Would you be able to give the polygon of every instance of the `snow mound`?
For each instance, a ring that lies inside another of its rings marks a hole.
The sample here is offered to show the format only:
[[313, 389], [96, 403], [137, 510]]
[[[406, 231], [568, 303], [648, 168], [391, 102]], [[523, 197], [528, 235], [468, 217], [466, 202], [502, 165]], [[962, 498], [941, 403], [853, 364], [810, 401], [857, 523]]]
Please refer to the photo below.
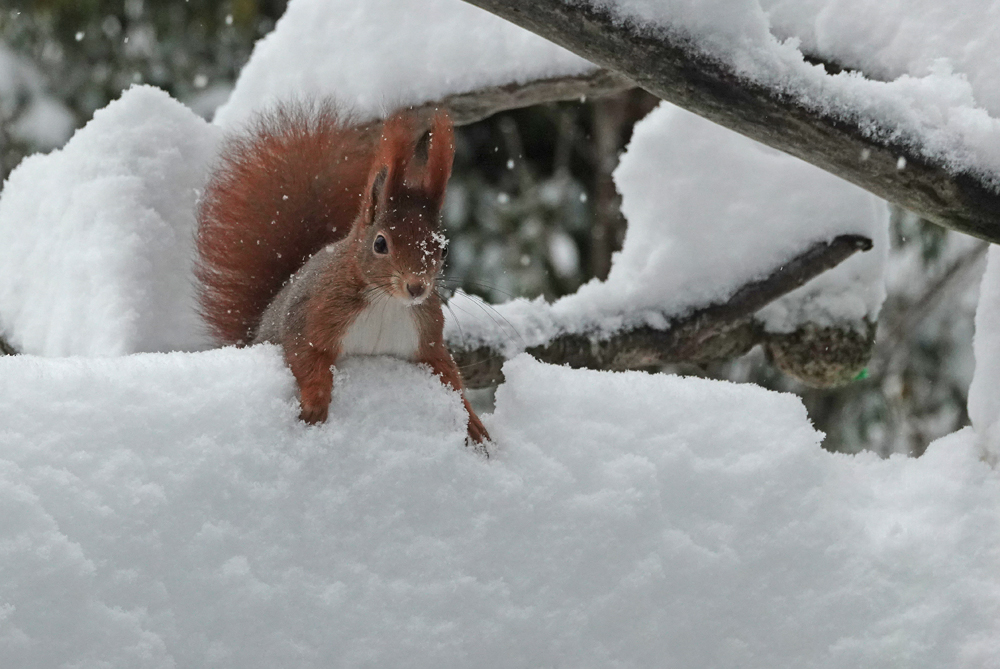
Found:
[[315, 428], [297, 422], [293, 379], [273, 347], [105, 358], [0, 358], [0, 593], [0, 654], [10, 666], [198, 667], [355, 666], [416, 667], [660, 666], [821, 667], [996, 667], [1000, 481], [959, 439], [933, 446], [920, 461], [825, 453], [798, 399], [749, 386], [659, 375], [582, 371], [543, 365], [523, 356], [507, 363], [495, 414], [484, 419], [498, 443], [489, 462], [465, 448], [462, 403], [426, 370], [389, 359], [356, 359], [338, 369], [330, 422]]
[[207, 343], [195, 310], [192, 271], [196, 200], [222, 132], [158, 89], [142, 86], [130, 89], [78, 131], [62, 150], [25, 159], [11, 174], [0, 196], [0, 329], [20, 351], [42, 355], [121, 355], [129, 352], [200, 348]]
[[214, 122], [226, 126], [239, 125], [254, 111], [281, 99], [332, 96], [368, 119], [390, 109], [437, 100], [451, 94], [551, 77], [584, 74], [595, 66], [560, 47], [461, 0], [293, 0], [272, 33], [257, 43], [251, 58], [240, 75], [229, 102], [217, 111]]
[[874, 323], [886, 295], [883, 276], [888, 243], [888, 209], [883, 200], [820, 169], [744, 137], [664, 102], [636, 126], [632, 139], [614, 175], [629, 226], [622, 251], [616, 255], [607, 281], [592, 281], [554, 304], [521, 299], [496, 307], [506, 321], [501, 328], [479, 310], [456, 310], [448, 323], [449, 341], [481, 344], [503, 341], [502, 348], [539, 345], [564, 332], [592, 332], [602, 336], [636, 325], [664, 326], [668, 317], [682, 315], [698, 307], [726, 301], [744, 284], [762, 278], [815, 244], [845, 234], [859, 234], [874, 240], [874, 249], [851, 258], [761, 311], [758, 317], [773, 331], [789, 332], [806, 322], [829, 327], [853, 327], [866, 318]]

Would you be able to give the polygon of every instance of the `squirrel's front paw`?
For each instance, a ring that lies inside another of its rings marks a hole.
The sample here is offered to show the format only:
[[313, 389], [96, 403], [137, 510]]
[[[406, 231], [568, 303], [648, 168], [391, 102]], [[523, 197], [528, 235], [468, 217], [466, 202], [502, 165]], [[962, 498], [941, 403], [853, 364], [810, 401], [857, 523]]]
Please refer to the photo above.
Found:
[[481, 452], [489, 458], [489, 454], [484, 443], [490, 439], [489, 434], [479, 418], [474, 414], [470, 414], [467, 433], [468, 439], [476, 450]]
[[300, 420], [310, 424], [316, 424], [325, 422], [328, 416], [328, 405], [322, 405], [301, 404]]

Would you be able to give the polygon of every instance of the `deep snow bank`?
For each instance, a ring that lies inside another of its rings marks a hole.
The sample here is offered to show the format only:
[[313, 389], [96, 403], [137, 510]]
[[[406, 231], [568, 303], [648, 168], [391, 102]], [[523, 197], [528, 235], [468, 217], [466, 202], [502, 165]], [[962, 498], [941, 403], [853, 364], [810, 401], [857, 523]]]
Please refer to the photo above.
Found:
[[1000, 482], [967, 445], [938, 443], [919, 461], [824, 453], [798, 399], [748, 386], [673, 377], [568, 370], [519, 358], [509, 363], [488, 427], [499, 442], [490, 462], [464, 449], [460, 400], [422, 369], [386, 359], [352, 362], [339, 373], [330, 423], [306, 428], [295, 419], [293, 382], [273, 348], [90, 359], [0, 359], [0, 655], [11, 666], [205, 667], [736, 666], [745, 667], [996, 666]]

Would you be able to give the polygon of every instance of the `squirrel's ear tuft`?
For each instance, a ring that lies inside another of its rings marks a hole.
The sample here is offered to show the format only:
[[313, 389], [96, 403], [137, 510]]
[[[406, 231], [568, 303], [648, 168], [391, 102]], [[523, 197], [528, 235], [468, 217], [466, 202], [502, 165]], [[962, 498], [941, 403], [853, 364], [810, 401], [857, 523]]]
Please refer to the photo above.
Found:
[[381, 136], [372, 166], [362, 208], [365, 223], [369, 224], [373, 221], [378, 208], [385, 205], [386, 201], [396, 197], [403, 189], [406, 170], [413, 153], [412, 138], [414, 132], [412, 119], [407, 114], [399, 113], [389, 118], [383, 123]]
[[433, 117], [429, 134], [429, 145], [427, 149], [427, 158], [422, 187], [426, 194], [438, 204], [439, 208], [443, 202], [446, 186], [451, 174], [454, 155], [454, 131], [452, 122], [447, 112], [443, 110], [438, 110]]
[[369, 180], [367, 191], [363, 204], [363, 210], [364, 214], [363, 219], [364, 224], [369, 225], [374, 221], [376, 209], [383, 195], [388, 174], [388, 167], [382, 166], [381, 168], [373, 172]]
[[373, 171], [386, 170], [385, 182], [383, 193], [391, 197], [395, 195], [403, 189], [406, 170], [413, 154], [413, 137], [415, 133], [414, 122], [410, 115], [403, 113], [399, 113], [384, 121], [379, 147], [377, 152]]

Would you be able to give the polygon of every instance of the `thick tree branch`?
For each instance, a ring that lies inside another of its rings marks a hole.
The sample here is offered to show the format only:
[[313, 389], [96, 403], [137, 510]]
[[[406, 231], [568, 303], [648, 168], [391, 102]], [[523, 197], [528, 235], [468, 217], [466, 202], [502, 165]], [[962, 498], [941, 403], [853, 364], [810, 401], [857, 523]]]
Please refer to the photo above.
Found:
[[[858, 124], [846, 122], [805, 107], [780, 93], [737, 77], [731, 69], [698, 53], [692, 44], [665, 35], [663, 31], [622, 21], [606, 10], [560, 0], [465, 0], [561, 45], [600, 66], [620, 73], [653, 94], [751, 138], [805, 160], [933, 222], [993, 242], [1000, 242], [1000, 196], [980, 178], [967, 174], [953, 174], [904, 145], [867, 139]], [[906, 169], [897, 168], [899, 157], [906, 158]]]
[[[700, 363], [731, 358], [743, 354], [756, 344], [769, 342], [769, 335], [753, 321], [753, 315], [766, 305], [795, 289], [859, 251], [871, 249], [872, 240], [856, 235], [845, 235], [813, 246], [763, 279], [746, 284], [724, 303], [709, 305], [673, 321], [668, 329], [660, 330], [644, 325], [605, 339], [588, 333], [567, 333], [544, 345], [528, 348], [527, 352], [543, 361], [577, 367], [614, 370], [639, 369], [680, 362]], [[465, 349], [460, 342], [450, 341], [449, 345], [462, 372], [466, 385], [471, 388], [484, 387], [501, 382], [504, 357], [499, 351], [489, 347]]]

